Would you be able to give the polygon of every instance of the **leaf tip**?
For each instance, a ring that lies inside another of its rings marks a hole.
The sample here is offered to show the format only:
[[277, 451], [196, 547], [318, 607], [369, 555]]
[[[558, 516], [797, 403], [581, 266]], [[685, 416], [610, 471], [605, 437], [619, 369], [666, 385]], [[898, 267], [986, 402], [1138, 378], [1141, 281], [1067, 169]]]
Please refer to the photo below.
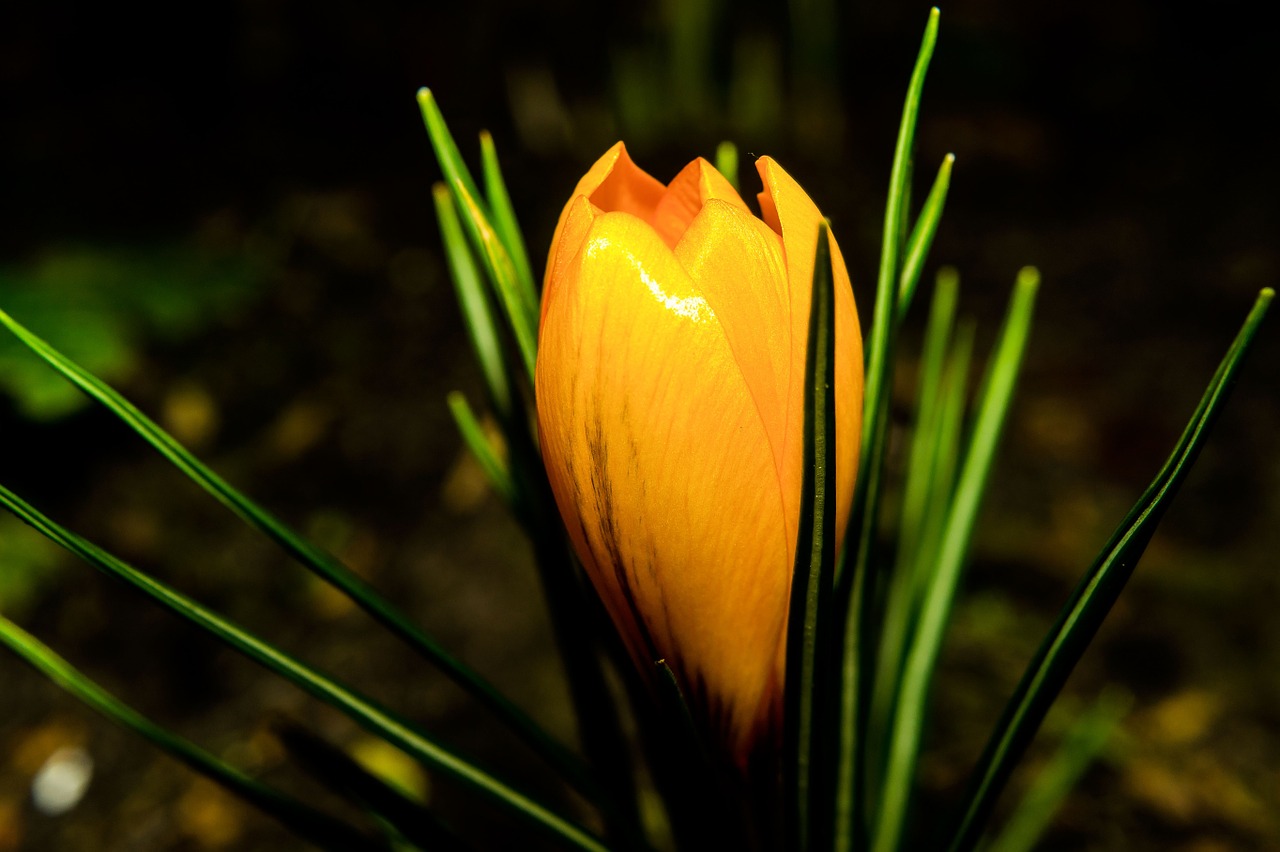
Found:
[[960, 281], [960, 274], [957, 268], [951, 265], [944, 265], [939, 268], [936, 274], [936, 283], [939, 288], [958, 288]]

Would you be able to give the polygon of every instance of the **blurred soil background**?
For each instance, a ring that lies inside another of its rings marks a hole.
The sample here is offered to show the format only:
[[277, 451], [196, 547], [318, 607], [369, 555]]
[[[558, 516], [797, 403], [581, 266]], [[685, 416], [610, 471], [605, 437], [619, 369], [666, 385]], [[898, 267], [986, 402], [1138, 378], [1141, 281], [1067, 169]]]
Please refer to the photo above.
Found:
[[[492, 130], [537, 265], [575, 178], [618, 137], [661, 180], [728, 137], [741, 146], [744, 186], [754, 192], [749, 153], [775, 155], [832, 219], [869, 318], [883, 201], [901, 101], [928, 6], [857, 3], [829, 14], [816, 2], [798, 26], [783, 3], [390, 2], [242, 2], [181, 4], [158, 11], [76, 1], [0, 9], [0, 305], [122, 389], [226, 477], [338, 554], [559, 735], [573, 733], [526, 545], [463, 452], [443, 400], [450, 389], [483, 399], [440, 253], [429, 189], [439, 174], [413, 100], [417, 86], [431, 85], [467, 157], [481, 128]], [[952, 193], [904, 348], [898, 423], [903, 429], [932, 271], [945, 262], [962, 273], [962, 308], [979, 321], [979, 352], [990, 343], [1018, 267], [1036, 264], [1045, 279], [1026, 366], [944, 660], [916, 824], [924, 831], [940, 822], [1026, 661], [1075, 581], [1161, 464], [1259, 288], [1280, 283], [1280, 178], [1269, 121], [1280, 73], [1267, 55], [1271, 32], [1240, 2], [1186, 9], [1135, 0], [1050, 4], [963, 0], [948, 4], [918, 126], [917, 201], [945, 152], [958, 155]], [[1136, 698], [1121, 730], [1056, 817], [1043, 849], [1222, 850], [1274, 848], [1280, 833], [1280, 452], [1280, 326], [1273, 317], [1201, 461], [1029, 758], [1033, 770], [1077, 712], [1113, 683]], [[567, 798], [537, 763], [451, 686], [6, 340], [0, 341], [0, 480], [60, 521], [401, 711], [468, 754], [557, 802]], [[265, 728], [272, 713], [295, 716], [418, 788], [485, 848], [516, 848], [506, 817], [374, 748], [344, 720], [5, 518], [0, 518], [0, 609], [139, 709], [271, 781], [323, 802], [324, 793], [286, 764]], [[95, 715], [7, 653], [0, 653], [0, 850], [282, 850], [301, 846], [273, 824]], [[28, 790], [37, 771], [59, 747], [82, 747], [96, 767], [84, 799], [57, 817], [36, 810]]]

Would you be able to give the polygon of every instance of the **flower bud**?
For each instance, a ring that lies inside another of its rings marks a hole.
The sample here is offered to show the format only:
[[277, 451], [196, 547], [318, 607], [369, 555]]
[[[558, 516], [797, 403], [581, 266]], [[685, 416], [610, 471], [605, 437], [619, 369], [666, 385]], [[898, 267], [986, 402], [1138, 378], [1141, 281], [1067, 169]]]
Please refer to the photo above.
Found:
[[[642, 672], [665, 659], [699, 720], [732, 758], [742, 763], [763, 738], [776, 731], [781, 716], [787, 616], [801, 498], [806, 348], [815, 251], [821, 214], [800, 186], [769, 157], [755, 162], [763, 185], [757, 218], [726, 179], [703, 159], [694, 160], [666, 187], [636, 166], [618, 142], [580, 180], [559, 221], [550, 251], [542, 299], [536, 389], [541, 449], [555, 498], [578, 556]], [[843, 531], [851, 503], [857, 461], [862, 403], [861, 335], [846, 266], [833, 237], [831, 255], [835, 283], [836, 431], [835, 498], [838, 530]]]

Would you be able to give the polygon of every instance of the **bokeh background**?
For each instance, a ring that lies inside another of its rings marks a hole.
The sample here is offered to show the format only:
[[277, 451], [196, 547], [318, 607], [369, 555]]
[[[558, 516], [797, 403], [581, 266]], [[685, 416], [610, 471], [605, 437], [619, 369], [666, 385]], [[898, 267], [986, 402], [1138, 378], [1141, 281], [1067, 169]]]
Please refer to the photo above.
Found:
[[[451, 388], [482, 398], [439, 250], [429, 188], [439, 177], [412, 96], [431, 85], [468, 156], [480, 128], [492, 130], [537, 264], [575, 177], [614, 140], [625, 137], [636, 159], [663, 180], [728, 137], [746, 153], [775, 155], [832, 218], [868, 317], [884, 195], [900, 103], [928, 9], [925, 4], [697, 0], [639, 4], [475, 0], [456, 4], [266, 0], [181, 4], [160, 10], [72, 1], [0, 9], [0, 305], [116, 384], [231, 480], [331, 548], [558, 733], [573, 730], [525, 544], [461, 449], [442, 399]], [[1035, 263], [1044, 277], [1034, 336], [937, 689], [919, 826], [939, 820], [1056, 607], [1163, 460], [1258, 289], [1280, 282], [1280, 179], [1269, 125], [1280, 75], [1252, 6], [1231, 2], [1183, 11], [1149, 0], [1041, 4], [959, 0], [947, 5], [919, 125], [917, 198], [946, 151], [958, 155], [952, 193], [932, 259], [961, 271], [963, 308], [980, 322], [979, 349], [990, 342], [1017, 268]], [[1280, 597], [1279, 327], [1273, 318], [1214, 436], [1126, 593], [1071, 682], [1062, 709], [1078, 712], [1111, 683], [1135, 695], [1123, 727], [1056, 818], [1043, 849], [1272, 849], [1280, 833]], [[426, 724], [443, 738], [556, 801], [567, 795], [461, 695], [19, 351], [0, 339], [0, 480], [70, 526]], [[264, 724], [273, 712], [298, 717], [425, 793], [487, 848], [520, 848], [504, 818], [370, 746], [348, 723], [0, 517], [0, 609], [143, 711], [275, 782], [324, 802], [323, 793], [285, 765]], [[299, 848], [274, 825], [94, 715], [8, 654], [0, 654], [0, 850], [258, 850]], [[81, 747], [96, 767], [84, 799], [62, 816], [37, 811], [28, 792], [35, 773], [59, 747]], [[897, 424], [906, 425], [920, 310], [909, 326]], [[1030, 757], [1034, 769], [1070, 719], [1057, 712]]]

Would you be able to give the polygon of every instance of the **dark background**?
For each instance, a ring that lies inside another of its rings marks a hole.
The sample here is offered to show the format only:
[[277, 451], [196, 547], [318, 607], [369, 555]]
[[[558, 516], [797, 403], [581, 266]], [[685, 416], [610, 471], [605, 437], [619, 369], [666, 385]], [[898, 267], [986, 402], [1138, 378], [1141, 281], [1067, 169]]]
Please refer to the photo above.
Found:
[[[449, 646], [565, 737], [572, 729], [524, 543], [461, 450], [442, 398], [454, 387], [482, 399], [438, 248], [429, 187], [439, 176], [413, 100], [417, 86], [431, 85], [467, 157], [481, 127], [493, 132], [536, 267], [574, 179], [617, 137], [661, 180], [729, 137], [746, 153], [776, 156], [832, 218], [868, 318], [888, 168], [903, 93], [928, 8], [922, 4], [854, 4], [815, 35], [790, 26], [786, 7], [762, 2], [687, 4], [707, 17], [652, 4], [242, 2], [146, 9], [87, 3], [9, 4], [0, 13], [0, 305], [52, 337], [76, 337], [77, 307], [111, 311], [112, 380], [231, 480], [348, 560]], [[932, 258], [960, 269], [963, 308], [979, 320], [979, 352], [990, 342], [1018, 267], [1036, 264], [1044, 279], [1028, 360], [947, 650], [924, 775], [929, 826], [963, 778], [1012, 684], [1073, 582], [1162, 462], [1258, 289], [1280, 281], [1271, 28], [1243, 3], [1181, 12], [1155, 2], [1044, 4], [965, 0], [947, 5], [919, 124], [917, 198], [946, 151], [958, 155], [953, 188]], [[1264, 849], [1280, 835], [1280, 626], [1276, 623], [1280, 337], [1272, 319], [1211, 442], [1116, 610], [1070, 684], [1064, 707], [1079, 710], [1113, 682], [1136, 696], [1123, 730], [1059, 814], [1044, 849]], [[512, 778], [561, 797], [538, 767], [457, 693], [92, 408], [34, 417], [18, 396], [0, 404], [0, 479], [58, 519], [391, 704]], [[12, 526], [1, 527], [0, 609], [136, 706], [217, 752], [309, 797], [321, 794], [285, 767], [263, 724], [269, 712], [289, 712], [356, 749], [362, 738], [342, 720], [81, 565], [50, 555]], [[294, 849], [274, 826], [95, 716], [9, 655], [0, 653], [0, 849]], [[78, 808], [56, 819], [35, 812], [26, 794], [32, 774], [56, 746], [83, 745], [96, 760], [96, 778]], [[509, 824], [440, 782], [430, 794], [469, 834], [498, 849]], [[94, 264], [76, 266], [78, 287], [42, 286], [41, 269], [66, 256], [117, 262], [116, 280], [95, 288]], [[216, 263], [234, 267], [234, 298], [213, 301], [201, 275]], [[905, 419], [920, 311], [911, 322], [901, 386]], [[198, 314], [178, 322], [153, 303], [176, 296]], [[127, 285], [135, 268], [150, 269], [148, 287]], [[1046, 741], [1059, 736], [1067, 715], [1051, 716]]]

